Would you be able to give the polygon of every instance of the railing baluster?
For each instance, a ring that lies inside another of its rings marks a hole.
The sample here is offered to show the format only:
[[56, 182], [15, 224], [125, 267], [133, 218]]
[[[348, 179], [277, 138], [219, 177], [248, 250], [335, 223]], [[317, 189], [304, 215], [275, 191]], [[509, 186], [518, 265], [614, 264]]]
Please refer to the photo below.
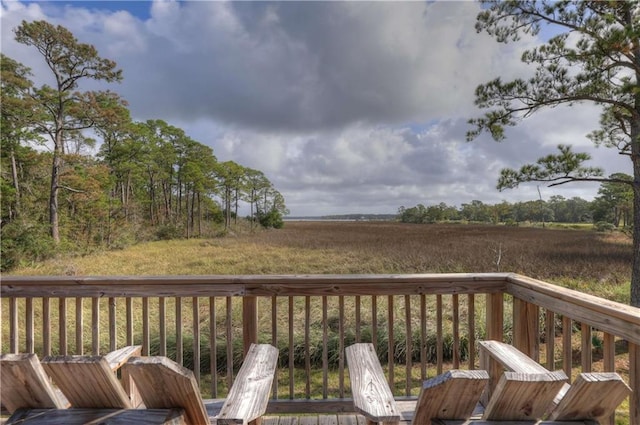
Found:
[[373, 295], [371, 301], [371, 313], [372, 317], [371, 321], [372, 325], [372, 343], [375, 349], [379, 348], [378, 347], [378, 342], [377, 338], [378, 334], [378, 328], [377, 305], [377, 296]]
[[59, 354], [64, 356], [68, 355], [67, 329], [67, 299], [62, 296], [59, 300]]
[[405, 324], [406, 328], [405, 332], [406, 336], [405, 340], [406, 344], [405, 346], [406, 354], [406, 378], [405, 395], [410, 397], [412, 386], [412, 356], [413, 348], [412, 339], [413, 335], [412, 331], [411, 314], [411, 299], [409, 295], [405, 295]]
[[632, 393], [629, 400], [630, 410], [630, 425], [640, 425], [640, 346], [634, 343], [629, 343], [629, 384], [633, 392]]
[[232, 298], [227, 296], [226, 301], [226, 342], [227, 364], [227, 388], [230, 389], [232, 385], [234, 376], [233, 363], [233, 339], [232, 316]]
[[[79, 356], [84, 354], [84, 338], [83, 336], [84, 332], [83, 299], [82, 297], [76, 297], [75, 300], [75, 336], [76, 352]], [[127, 342], [127, 345], [132, 345], [132, 343]]]
[[133, 300], [131, 297], [127, 297], [126, 302], [126, 342], [127, 346], [133, 345], [134, 341], [134, 335], [133, 304]]
[[[271, 299], [271, 324], [272, 328], [271, 332], [272, 336], [271, 342], [274, 347], [278, 347], [278, 299], [276, 296], [272, 296]], [[272, 398], [277, 400], [278, 396], [278, 386], [279, 368], [276, 368], [272, 390]]]
[[3, 321], [3, 316], [2, 314], [4, 309], [5, 309], [3, 300], [0, 298], [0, 352], [2, 352], [3, 345], [2, 344], [4, 340], [4, 333], [3, 328], [1, 325], [1, 323], [7, 323]]
[[605, 332], [603, 338], [603, 368], [605, 372], [615, 372], [615, 338], [612, 334]]
[[589, 373], [592, 369], [592, 330], [590, 326], [581, 322], [581, 362], [582, 372]]
[[50, 297], [43, 297], [42, 300], [43, 322], [43, 352], [46, 357], [52, 354], [51, 347], [51, 342], [52, 338], [51, 331], [51, 320], [50, 301]]
[[211, 388], [212, 398], [218, 398], [217, 373], [217, 329], [216, 306], [215, 297], [209, 297], [209, 340], [210, 360], [211, 382]]
[[184, 365], [183, 340], [183, 334], [182, 311], [182, 297], [175, 297], [175, 317], [176, 347], [176, 362], [181, 365]]
[[438, 294], [436, 297], [436, 350], [437, 372], [438, 375], [443, 373], [443, 306], [442, 295]]
[[354, 301], [355, 305], [355, 342], [359, 343], [360, 341], [361, 343], [361, 298], [360, 296], [356, 296]]
[[26, 298], [25, 305], [25, 312], [26, 332], [26, 336], [25, 340], [26, 344], [26, 353], [34, 353], [34, 319], [33, 302], [33, 298], [29, 297], [30, 298]]
[[198, 297], [193, 297], [192, 300], [193, 328], [193, 369], [196, 380], [199, 384], [201, 375], [200, 366], [201, 355], [200, 348], [200, 322], [199, 305], [199, 301]]
[[[603, 339], [603, 368], [604, 372], [615, 372], [615, 338], [611, 333], [604, 332]], [[615, 424], [615, 413], [609, 417], [600, 421], [604, 425], [604, 424], [613, 425]]]
[[389, 385], [393, 392], [395, 388], [394, 363], [395, 361], [395, 354], [394, 350], [395, 346], [394, 325], [394, 311], [395, 307], [394, 302], [394, 298], [391, 294], [387, 297], [388, 311], [387, 329], [388, 339], [388, 356], [387, 360], [388, 366], [388, 379]]
[[426, 299], [426, 295], [422, 294], [420, 296], [420, 349], [421, 371], [421, 380], [425, 380], [427, 377], [427, 316]]
[[109, 350], [112, 351], [116, 350], [117, 346], [117, 342], [116, 311], [116, 299], [110, 296], [108, 300], [109, 316]]
[[166, 301], [165, 297], [158, 297], [158, 304], [159, 336], [159, 356], [166, 356], [167, 352], [166, 327]]
[[453, 368], [457, 370], [460, 366], [460, 343], [459, 320], [459, 298], [458, 294], [454, 294], [451, 296], [452, 302], [452, 317], [453, 339], [453, 350], [452, 354], [453, 358]]
[[294, 378], [294, 313], [293, 315], [294, 307], [294, 297], [288, 297], [288, 366], [289, 388], [289, 398], [292, 399], [294, 398], [294, 389], [295, 387]]
[[10, 327], [9, 338], [10, 352], [16, 354], [19, 352], [19, 346], [18, 341], [19, 337], [18, 328], [18, 302], [17, 298], [10, 298], [9, 303], [9, 317]]
[[338, 297], [339, 302], [339, 306], [338, 308], [339, 312], [338, 335], [339, 335], [338, 344], [338, 356], [339, 382], [339, 397], [343, 399], [345, 395], [344, 384], [344, 335], [344, 322], [345, 318], [344, 311], [344, 296]]
[[562, 337], [563, 349], [563, 370], [569, 379], [571, 383], [572, 360], [572, 321], [568, 316], [563, 316], [562, 323], [562, 329], [563, 333]]
[[142, 352], [143, 356], [149, 356], [151, 352], [150, 347], [150, 337], [149, 298], [144, 296], [142, 300]]
[[328, 325], [327, 320], [327, 312], [328, 308], [327, 303], [327, 297], [322, 295], [322, 342], [323, 346], [322, 355], [322, 367], [323, 369], [322, 373], [323, 389], [323, 400], [328, 398], [328, 337], [327, 329]]
[[305, 328], [304, 332], [305, 348], [305, 397], [310, 400], [311, 396], [311, 376], [312, 372], [311, 369], [310, 346], [310, 333], [311, 311], [311, 299], [308, 295], [305, 298]]
[[468, 294], [468, 340], [469, 370], [475, 370], [476, 346], [476, 341], [475, 314], [475, 294]]
[[[92, 299], [92, 355], [99, 355], [100, 347], [100, 298], [94, 297]], [[63, 345], [61, 340], [61, 355], [62, 353]], [[61, 312], [62, 310], [62, 298], [61, 300]], [[61, 320], [61, 328], [62, 326], [62, 318]], [[65, 327], [66, 330], [66, 324]]]
[[547, 369], [551, 370], [555, 370], [555, 313], [552, 311], [547, 309], [546, 312], [545, 322], [546, 348], [546, 365]]

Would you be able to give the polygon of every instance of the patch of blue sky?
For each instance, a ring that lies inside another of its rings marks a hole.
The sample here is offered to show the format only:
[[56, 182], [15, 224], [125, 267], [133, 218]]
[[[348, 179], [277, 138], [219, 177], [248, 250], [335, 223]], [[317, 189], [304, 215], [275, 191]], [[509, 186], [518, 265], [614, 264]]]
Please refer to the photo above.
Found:
[[412, 122], [402, 126], [408, 128], [415, 134], [420, 134], [426, 131], [439, 124], [440, 120], [433, 119], [425, 122]]
[[83, 8], [92, 11], [105, 11], [110, 12], [127, 11], [133, 16], [143, 21], [149, 19], [152, 5], [152, 0], [86, 0], [80, 1], [58, 0], [49, 0], [45, 1], [35, 0], [26, 0], [22, 2], [26, 4], [32, 3], [36, 3], [45, 9], [48, 6], [62, 7], [67, 6], [77, 8]]

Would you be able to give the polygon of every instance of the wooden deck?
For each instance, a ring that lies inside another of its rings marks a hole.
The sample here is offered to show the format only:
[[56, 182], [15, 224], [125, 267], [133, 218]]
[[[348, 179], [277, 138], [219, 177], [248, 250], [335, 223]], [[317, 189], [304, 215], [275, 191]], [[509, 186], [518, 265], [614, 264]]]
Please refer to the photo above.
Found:
[[[342, 414], [330, 415], [324, 414], [322, 415], [294, 416], [267, 416], [263, 418], [262, 425], [366, 425], [365, 419], [362, 415], [350, 414]], [[403, 424], [409, 424], [409, 421], [402, 421]]]
[[[327, 413], [281, 414], [267, 413], [263, 418], [262, 425], [366, 425], [366, 420], [364, 416], [355, 413], [345, 412], [331, 414]], [[410, 425], [413, 417], [416, 401], [401, 400], [397, 402], [402, 418], [401, 425]], [[220, 399], [209, 399], [204, 401], [211, 423], [215, 424], [215, 417], [222, 406], [224, 400]], [[479, 411], [478, 416], [482, 413]]]

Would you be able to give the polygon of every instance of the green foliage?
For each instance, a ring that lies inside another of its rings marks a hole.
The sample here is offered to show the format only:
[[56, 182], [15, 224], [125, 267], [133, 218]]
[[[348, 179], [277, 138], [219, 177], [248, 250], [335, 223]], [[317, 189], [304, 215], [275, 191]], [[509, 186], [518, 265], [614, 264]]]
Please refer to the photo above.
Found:
[[158, 240], [167, 240], [178, 239], [182, 237], [183, 233], [181, 229], [178, 226], [170, 224], [162, 225], [157, 227], [155, 234]]
[[594, 224], [594, 229], [598, 232], [610, 232], [615, 230], [615, 226], [612, 223], [601, 221], [598, 222]]
[[275, 209], [273, 209], [264, 214], [259, 214], [259, 222], [264, 228], [268, 228], [281, 229], [284, 225], [284, 221], [281, 212]]
[[523, 222], [548, 222], [571, 223], [584, 223], [591, 222], [592, 213], [595, 203], [576, 197], [567, 200], [561, 196], [554, 196], [548, 201], [541, 200], [510, 203], [506, 201], [496, 204], [486, 204], [478, 200], [474, 200], [469, 203], [463, 203], [459, 210], [454, 206], [450, 207], [443, 203], [433, 206], [424, 207], [423, 203], [411, 208], [400, 207], [398, 211], [398, 220], [404, 223], [431, 223], [462, 219], [469, 222], [480, 222], [498, 224], [502, 223], [513, 226]]
[[406, 223], [432, 223], [453, 220], [458, 220], [460, 213], [455, 206], [449, 206], [442, 202], [438, 204], [426, 207], [422, 203], [410, 208], [400, 207], [398, 211], [398, 216], [400, 221]]
[[585, 153], [574, 153], [569, 145], [558, 145], [559, 154], [555, 155], [551, 154], [541, 158], [534, 164], [529, 164], [522, 166], [519, 170], [507, 169], [503, 169], [499, 178], [497, 187], [499, 190], [517, 188], [522, 182], [550, 182], [551, 186], [563, 184], [572, 181], [584, 181], [593, 180], [597, 177], [603, 176], [601, 168], [585, 167], [582, 164], [586, 161], [591, 159], [590, 155]]
[[[306, 354], [304, 335], [294, 335], [293, 347], [290, 347], [287, 337], [280, 338], [278, 345], [279, 353], [278, 361], [279, 367], [288, 367], [291, 355], [295, 367], [304, 368], [306, 364]], [[340, 346], [348, 346], [356, 342], [355, 335], [352, 330], [347, 330], [342, 342], [336, 332], [331, 332], [327, 340], [327, 352], [328, 366], [334, 370], [339, 366], [340, 356]], [[309, 356], [311, 367], [316, 368], [323, 368], [323, 341], [321, 332], [311, 337], [309, 344]], [[394, 331], [394, 361], [398, 364], [405, 364], [407, 355], [406, 348], [406, 333], [402, 326]], [[209, 335], [203, 332], [200, 336], [200, 369], [202, 373], [211, 373], [211, 353]], [[193, 370], [194, 362], [194, 353], [193, 336], [190, 332], [183, 335], [183, 366]], [[218, 372], [222, 373], [226, 372], [227, 362], [227, 338], [219, 338], [216, 342], [216, 361]], [[433, 364], [437, 363], [437, 336], [435, 332], [429, 332], [425, 338], [426, 362]], [[388, 358], [389, 349], [389, 343], [385, 325], [383, 322], [378, 330], [376, 351], [380, 358]], [[411, 343], [411, 359], [414, 364], [421, 362], [421, 337], [419, 331], [413, 331]], [[453, 336], [451, 332], [443, 334], [443, 361], [449, 361], [453, 360]], [[234, 369], [238, 370], [242, 364], [242, 339], [237, 338], [233, 340], [233, 361]], [[177, 357], [177, 347], [175, 333], [169, 333], [166, 337], [166, 356], [175, 361]], [[460, 348], [460, 361], [466, 361], [469, 356], [469, 341], [467, 335], [462, 335], [459, 342]], [[151, 336], [150, 347], [150, 355], [160, 355], [160, 342], [159, 335], [155, 334]], [[372, 342], [371, 328], [363, 329], [360, 342]], [[261, 342], [272, 343], [268, 335], [260, 335]]]
[[56, 252], [56, 247], [48, 233], [48, 227], [43, 225], [26, 225], [18, 221], [14, 221], [2, 227], [1, 260], [1, 269], [3, 272], [18, 266], [43, 261], [54, 256]]

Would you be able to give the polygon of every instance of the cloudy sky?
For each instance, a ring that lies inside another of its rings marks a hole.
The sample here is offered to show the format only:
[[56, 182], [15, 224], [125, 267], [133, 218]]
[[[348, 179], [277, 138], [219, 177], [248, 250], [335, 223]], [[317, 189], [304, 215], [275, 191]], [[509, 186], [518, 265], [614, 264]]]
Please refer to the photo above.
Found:
[[[19, 2], [1, 0], [1, 52], [32, 68], [36, 83], [46, 83], [50, 73], [35, 49], [15, 43], [12, 30], [23, 20], [44, 20], [67, 27], [82, 42], [93, 44], [102, 56], [116, 61], [124, 76], [122, 83], [105, 86], [126, 98], [135, 120], [160, 119], [185, 130], [190, 137], [213, 148], [220, 161], [230, 160], [263, 171], [285, 198], [292, 216], [355, 213], [395, 213], [400, 206], [430, 205], [442, 202], [456, 206], [477, 199], [487, 203], [538, 199], [535, 183], [501, 193], [494, 188], [501, 168], [519, 166], [554, 151], [558, 143], [570, 144], [593, 155], [592, 165], [604, 167], [606, 173], [631, 172], [630, 161], [611, 150], [592, 147], [585, 135], [598, 126], [599, 111], [591, 107], [558, 108], [535, 115], [507, 132], [507, 141], [498, 144], [485, 135], [470, 143], [465, 141], [468, 119], [482, 114], [473, 104], [475, 86], [499, 76], [506, 80], [532, 73], [519, 60], [522, 50], [540, 41], [530, 38], [517, 44], [501, 45], [485, 34], [477, 34], [473, 26], [480, 6], [473, 1], [413, 2], [352, 2], [86, 1]], [[578, 183], [557, 188], [540, 187], [543, 199], [555, 195], [593, 199], [599, 185]]]

